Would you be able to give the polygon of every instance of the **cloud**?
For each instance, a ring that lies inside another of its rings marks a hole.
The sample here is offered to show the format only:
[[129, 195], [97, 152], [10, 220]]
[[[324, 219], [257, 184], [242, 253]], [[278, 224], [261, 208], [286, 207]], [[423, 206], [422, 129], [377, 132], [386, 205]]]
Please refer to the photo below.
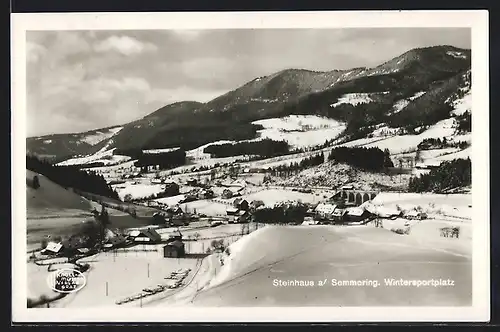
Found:
[[104, 52], [115, 51], [120, 53], [124, 55], [130, 55], [139, 54], [143, 52], [155, 52], [158, 48], [154, 44], [141, 42], [134, 38], [126, 36], [112, 36], [98, 43], [94, 46], [94, 50], [98, 52]]
[[27, 42], [26, 44], [26, 48], [27, 56], [26, 56], [28, 63], [37, 63], [40, 59], [42, 57], [46, 54], [47, 51], [46, 48], [36, 43], [32, 42]]
[[470, 30], [466, 29], [261, 29], [239, 30], [213, 30], [65, 31], [28, 31], [27, 36], [27, 108], [29, 123], [29, 135], [80, 131], [126, 123], [146, 115], [169, 103], [186, 100], [205, 102], [236, 88], [257, 77], [268, 75], [287, 68], [299, 68], [317, 70], [347, 69], [354, 67], [378, 65], [414, 47], [448, 44], [460, 47], [470, 47]]

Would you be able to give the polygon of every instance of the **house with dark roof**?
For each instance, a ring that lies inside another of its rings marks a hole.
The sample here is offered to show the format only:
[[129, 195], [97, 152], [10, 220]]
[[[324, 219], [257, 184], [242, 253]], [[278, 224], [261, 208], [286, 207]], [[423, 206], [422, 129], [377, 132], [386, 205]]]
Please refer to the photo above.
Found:
[[131, 237], [134, 242], [139, 243], [157, 243], [161, 241], [161, 236], [153, 229], [147, 228], [149, 229], [137, 230], [133, 231], [129, 233], [130, 238]]
[[57, 254], [61, 253], [63, 248], [63, 244], [59, 242], [60, 243], [53, 242], [49, 242], [44, 250], [44, 253], [53, 254]]
[[163, 247], [163, 251], [165, 259], [166, 258], [179, 258], [184, 256], [185, 254], [185, 246], [183, 242], [179, 240], [175, 240], [175, 241], [169, 243]]

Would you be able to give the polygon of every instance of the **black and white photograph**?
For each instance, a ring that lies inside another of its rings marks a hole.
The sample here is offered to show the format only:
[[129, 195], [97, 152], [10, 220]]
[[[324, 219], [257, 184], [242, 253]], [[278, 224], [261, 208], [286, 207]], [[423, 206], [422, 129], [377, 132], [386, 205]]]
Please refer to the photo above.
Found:
[[77, 14], [13, 15], [13, 221], [13, 311], [23, 320], [148, 320], [161, 321], [228, 320], [389, 320], [487, 320], [489, 316], [488, 72], [487, 13], [479, 11], [432, 12], [214, 13], [158, 13], [90, 15]]

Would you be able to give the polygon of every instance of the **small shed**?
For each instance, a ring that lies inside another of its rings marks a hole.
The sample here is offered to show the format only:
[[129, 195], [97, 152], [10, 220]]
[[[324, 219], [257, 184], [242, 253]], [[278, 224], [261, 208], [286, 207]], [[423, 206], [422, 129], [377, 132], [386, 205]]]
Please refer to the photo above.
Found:
[[185, 246], [183, 242], [179, 240], [175, 240], [175, 241], [169, 243], [163, 247], [163, 251], [165, 259], [166, 258], [179, 258], [184, 256], [185, 254]]
[[226, 210], [226, 214], [229, 216], [234, 216], [238, 214], [239, 209], [237, 208], [227, 208]]
[[59, 242], [60, 243], [53, 242], [49, 242], [44, 250], [44, 252], [52, 254], [57, 254], [61, 252], [63, 248], [63, 244]]

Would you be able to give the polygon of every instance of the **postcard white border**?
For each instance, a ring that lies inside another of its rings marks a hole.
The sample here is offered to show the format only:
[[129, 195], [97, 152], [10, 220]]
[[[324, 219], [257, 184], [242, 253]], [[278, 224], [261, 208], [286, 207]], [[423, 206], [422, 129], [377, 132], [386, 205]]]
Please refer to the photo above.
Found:
[[[366, 11], [332, 12], [264, 12], [170, 13], [77, 13], [12, 14], [11, 28], [12, 107], [12, 206], [13, 210], [12, 233], [12, 296], [13, 300], [12, 315], [13, 322], [223, 322], [384, 322], [398, 322], [421, 321], [434, 322], [489, 321], [490, 309], [489, 165], [489, 83], [488, 12], [484, 10], [462, 10], [458, 11]], [[136, 30], [159, 29], [223, 29], [300, 28], [359, 28], [364, 27], [471, 27], [472, 47], [473, 146], [472, 144], [473, 212], [475, 223], [473, 230], [473, 305], [469, 307], [346, 307], [244, 308], [186, 308], [169, 307], [167, 315], [162, 308], [130, 309], [30, 309], [26, 309], [26, 264], [24, 259], [26, 251], [26, 202], [25, 198], [26, 102], [25, 90], [26, 82], [26, 39], [25, 34], [27, 30]]]

